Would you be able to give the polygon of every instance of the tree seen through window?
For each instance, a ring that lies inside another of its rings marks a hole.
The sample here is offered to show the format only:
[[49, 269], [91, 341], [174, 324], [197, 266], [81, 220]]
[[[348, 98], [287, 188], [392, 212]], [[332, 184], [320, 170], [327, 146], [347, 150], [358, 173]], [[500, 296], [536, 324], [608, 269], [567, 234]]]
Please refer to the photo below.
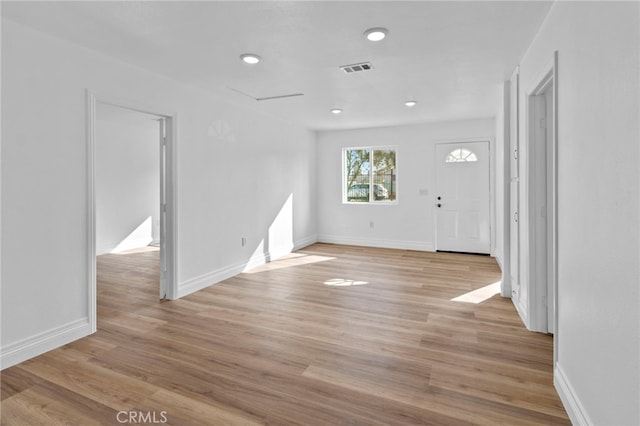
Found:
[[361, 203], [388, 202], [396, 200], [396, 152], [394, 148], [347, 148], [342, 151], [345, 164], [344, 189], [343, 199], [347, 202]]

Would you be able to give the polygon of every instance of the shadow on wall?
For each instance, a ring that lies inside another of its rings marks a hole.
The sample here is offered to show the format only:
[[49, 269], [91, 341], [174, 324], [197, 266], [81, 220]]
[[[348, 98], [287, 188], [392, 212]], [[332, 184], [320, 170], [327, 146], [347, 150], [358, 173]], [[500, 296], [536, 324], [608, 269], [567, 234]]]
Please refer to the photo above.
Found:
[[255, 267], [291, 253], [295, 245], [293, 239], [293, 194], [291, 192], [270, 226], [266, 236], [260, 242], [252, 255], [248, 261], [244, 270], [245, 272]]
[[[291, 253], [295, 246], [293, 234], [293, 194], [290, 194], [270, 226], [266, 236], [261, 240], [256, 249], [244, 268], [243, 273], [252, 274], [305, 265], [335, 260], [335, 257], [298, 253]], [[366, 285], [367, 281], [344, 278], [333, 278], [321, 282], [325, 285], [336, 287], [346, 287]]]

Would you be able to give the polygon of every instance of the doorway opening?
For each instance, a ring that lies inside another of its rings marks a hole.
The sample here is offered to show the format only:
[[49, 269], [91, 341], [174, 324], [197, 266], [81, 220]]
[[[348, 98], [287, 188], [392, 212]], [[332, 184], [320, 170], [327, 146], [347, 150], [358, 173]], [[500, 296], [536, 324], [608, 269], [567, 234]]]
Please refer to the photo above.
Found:
[[121, 264], [121, 276], [135, 281], [135, 277], [127, 272], [126, 265], [129, 256], [143, 256], [149, 267], [145, 273], [154, 269], [152, 282], [157, 282], [159, 299], [174, 299], [176, 294], [175, 283], [175, 219], [174, 162], [175, 116], [121, 101], [103, 97], [87, 91], [88, 147], [87, 165], [89, 178], [88, 187], [88, 270], [90, 319], [93, 333], [97, 328], [97, 256], [101, 254], [101, 263]]
[[528, 142], [528, 222], [529, 279], [531, 294], [531, 328], [538, 331], [554, 334], [556, 330], [557, 316], [557, 95], [556, 61], [528, 96]]

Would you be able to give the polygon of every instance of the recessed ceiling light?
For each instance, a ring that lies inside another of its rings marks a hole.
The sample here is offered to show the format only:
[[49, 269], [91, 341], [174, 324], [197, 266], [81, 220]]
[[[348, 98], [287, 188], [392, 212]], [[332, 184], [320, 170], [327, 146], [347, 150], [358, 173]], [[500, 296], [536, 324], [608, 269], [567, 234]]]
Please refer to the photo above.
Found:
[[342, 113], [342, 109], [336, 108], [334, 108], [330, 110], [330, 112], [337, 115], [338, 114]]
[[388, 30], [384, 28], [379, 27], [377, 28], [373, 28], [369, 29], [364, 32], [364, 36], [370, 41], [379, 41], [385, 38], [388, 33]]
[[255, 54], [242, 54], [240, 57], [245, 63], [250, 64], [257, 64], [261, 60], [260, 56], [259, 56]]
[[412, 107], [416, 105], [417, 103], [416, 101], [410, 100], [403, 103], [408, 107]]

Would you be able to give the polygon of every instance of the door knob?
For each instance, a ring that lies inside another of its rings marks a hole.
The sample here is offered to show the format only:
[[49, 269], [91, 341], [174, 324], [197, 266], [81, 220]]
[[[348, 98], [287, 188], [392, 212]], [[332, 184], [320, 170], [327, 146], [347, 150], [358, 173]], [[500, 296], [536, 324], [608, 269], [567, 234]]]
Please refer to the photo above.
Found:
[[441, 200], [441, 196], [439, 196], [438, 195], [437, 200]]
[[439, 203], [435, 205], [439, 208], [441, 208], [441, 204]]

